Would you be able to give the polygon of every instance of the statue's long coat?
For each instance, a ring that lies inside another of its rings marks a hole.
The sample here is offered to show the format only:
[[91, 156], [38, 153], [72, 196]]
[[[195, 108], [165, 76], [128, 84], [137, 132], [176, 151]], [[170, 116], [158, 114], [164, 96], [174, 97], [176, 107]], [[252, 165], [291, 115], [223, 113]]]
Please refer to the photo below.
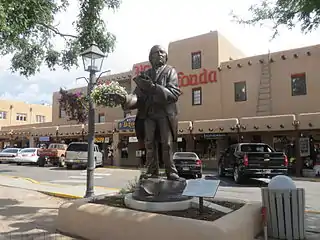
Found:
[[153, 68], [149, 69], [144, 73], [148, 76], [150, 76], [153, 81], [156, 85], [155, 91], [152, 95], [146, 94], [137, 86], [132, 94], [128, 96], [126, 104], [124, 106], [125, 109], [138, 109], [135, 122], [135, 127], [136, 135], [140, 144], [144, 142], [145, 135], [144, 128], [144, 120], [147, 116], [149, 105], [155, 104], [160, 107], [164, 108], [165, 115], [168, 119], [172, 131], [173, 141], [177, 141], [178, 127], [178, 118], [177, 101], [181, 93], [178, 84], [178, 76], [176, 70], [172, 66], [166, 65], [160, 73], [156, 74]]

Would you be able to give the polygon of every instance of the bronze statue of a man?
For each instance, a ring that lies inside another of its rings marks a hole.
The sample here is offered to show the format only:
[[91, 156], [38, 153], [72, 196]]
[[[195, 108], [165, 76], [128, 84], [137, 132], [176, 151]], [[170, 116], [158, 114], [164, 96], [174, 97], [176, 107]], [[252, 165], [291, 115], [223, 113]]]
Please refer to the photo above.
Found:
[[164, 162], [167, 179], [172, 180], [178, 180], [179, 178], [177, 171], [172, 158], [173, 142], [177, 141], [177, 133], [178, 123], [177, 114], [178, 114], [176, 102], [181, 94], [178, 84], [178, 76], [176, 70], [171, 66], [167, 65], [168, 55], [166, 51], [160, 45], [156, 45], [151, 48], [149, 56], [149, 60], [152, 67], [139, 75], [133, 79], [137, 86], [132, 94], [127, 95], [122, 105], [124, 110], [134, 109], [138, 109], [135, 124], [136, 134], [139, 141], [143, 141], [146, 149], [147, 177], [159, 177], [159, 158]]

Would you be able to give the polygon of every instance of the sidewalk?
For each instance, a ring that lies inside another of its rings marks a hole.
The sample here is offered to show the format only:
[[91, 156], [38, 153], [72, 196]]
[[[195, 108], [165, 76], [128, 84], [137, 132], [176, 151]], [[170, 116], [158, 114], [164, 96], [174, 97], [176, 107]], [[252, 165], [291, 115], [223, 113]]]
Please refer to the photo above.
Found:
[[[85, 185], [80, 185], [76, 186], [59, 184], [54, 184], [42, 182], [33, 181], [32, 179], [24, 178], [20, 178], [8, 176], [0, 175], [0, 186], [12, 187], [31, 190], [45, 193], [53, 196], [58, 197], [73, 199], [81, 198], [85, 195], [86, 187]], [[106, 188], [102, 187], [95, 187], [95, 194], [98, 195], [116, 192], [121, 189]]]
[[19, 240], [24, 239], [40, 240], [47, 239], [52, 240], [56, 239], [67, 240], [76, 239], [62, 235], [56, 232], [55, 227], [55, 221], [59, 207], [65, 200], [49, 196], [33, 191], [16, 188], [0, 186], [0, 240]]

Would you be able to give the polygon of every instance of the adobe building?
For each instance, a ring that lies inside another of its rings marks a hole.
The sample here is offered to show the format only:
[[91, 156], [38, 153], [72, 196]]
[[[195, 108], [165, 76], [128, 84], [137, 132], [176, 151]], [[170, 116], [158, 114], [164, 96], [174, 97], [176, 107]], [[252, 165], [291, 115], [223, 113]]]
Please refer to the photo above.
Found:
[[[22, 146], [23, 144], [29, 140], [26, 136], [26, 132], [14, 136], [10, 134], [10, 130], [6, 131], [3, 129], [10, 129], [11, 126], [19, 126], [23, 129], [26, 125], [28, 129], [30, 124], [34, 124], [52, 122], [52, 106], [43, 104], [31, 104], [24, 102], [20, 101], [4, 100], [0, 100], [0, 126], [4, 131], [0, 131], [0, 148], [2, 148], [6, 145], [10, 145], [10, 137], [12, 143], [18, 146]], [[7, 131], [9, 135], [5, 135]]]
[[[320, 60], [320, 45], [248, 57], [219, 33], [215, 31], [198, 36], [173, 42], [168, 45], [169, 64], [175, 67], [178, 73], [180, 86], [183, 93], [178, 102], [180, 113], [178, 150], [191, 151], [196, 151], [204, 162], [207, 167], [215, 167], [221, 151], [233, 142], [244, 141], [261, 141], [269, 144], [281, 152], [296, 140], [298, 136], [304, 145], [300, 145], [301, 156], [310, 156], [310, 141], [316, 142], [320, 141], [320, 107], [318, 102], [320, 85], [317, 72], [317, 65]], [[96, 112], [96, 133], [98, 140], [110, 145], [114, 151], [114, 165], [130, 166], [139, 164], [139, 153], [134, 135], [133, 116], [134, 112], [124, 113], [121, 108], [108, 109], [97, 107]], [[50, 135], [62, 138], [81, 138], [81, 134], [86, 136], [86, 125], [78, 125], [67, 120], [58, 103], [59, 93], [53, 93], [52, 126], [34, 126], [30, 138], [35, 139], [40, 136]], [[108, 76], [107, 80], [119, 81], [130, 93], [134, 87], [132, 78], [140, 72], [150, 67], [148, 62], [142, 62], [134, 65], [131, 71]], [[18, 126], [10, 130], [21, 132]]]

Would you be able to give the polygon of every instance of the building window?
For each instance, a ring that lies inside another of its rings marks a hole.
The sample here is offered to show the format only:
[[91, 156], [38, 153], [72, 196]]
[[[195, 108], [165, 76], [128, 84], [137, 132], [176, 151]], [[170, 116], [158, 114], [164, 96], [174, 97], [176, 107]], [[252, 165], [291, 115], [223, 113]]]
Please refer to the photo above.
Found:
[[200, 88], [196, 88], [192, 89], [192, 105], [201, 105], [202, 103], [202, 91], [201, 86]]
[[61, 106], [59, 106], [59, 118], [65, 118], [66, 117], [66, 113], [64, 109], [63, 110]]
[[102, 114], [99, 114], [98, 117], [98, 123], [102, 123], [105, 122], [105, 116], [102, 112]]
[[44, 123], [46, 119], [45, 116], [41, 115], [36, 115], [36, 122], [39, 123]]
[[235, 102], [237, 102], [246, 101], [247, 99], [247, 93], [246, 86], [246, 82], [238, 82], [234, 83], [235, 98]]
[[23, 113], [17, 113], [16, 116], [16, 120], [19, 121], [27, 121], [27, 114]]
[[7, 119], [7, 112], [5, 111], [0, 111], [0, 119]]
[[201, 51], [197, 51], [199, 52], [195, 52], [191, 53], [192, 69], [200, 69], [201, 67]]
[[304, 73], [298, 73], [300, 74], [295, 74], [291, 75], [291, 88], [292, 96], [306, 95], [307, 94], [306, 79], [306, 74]]

